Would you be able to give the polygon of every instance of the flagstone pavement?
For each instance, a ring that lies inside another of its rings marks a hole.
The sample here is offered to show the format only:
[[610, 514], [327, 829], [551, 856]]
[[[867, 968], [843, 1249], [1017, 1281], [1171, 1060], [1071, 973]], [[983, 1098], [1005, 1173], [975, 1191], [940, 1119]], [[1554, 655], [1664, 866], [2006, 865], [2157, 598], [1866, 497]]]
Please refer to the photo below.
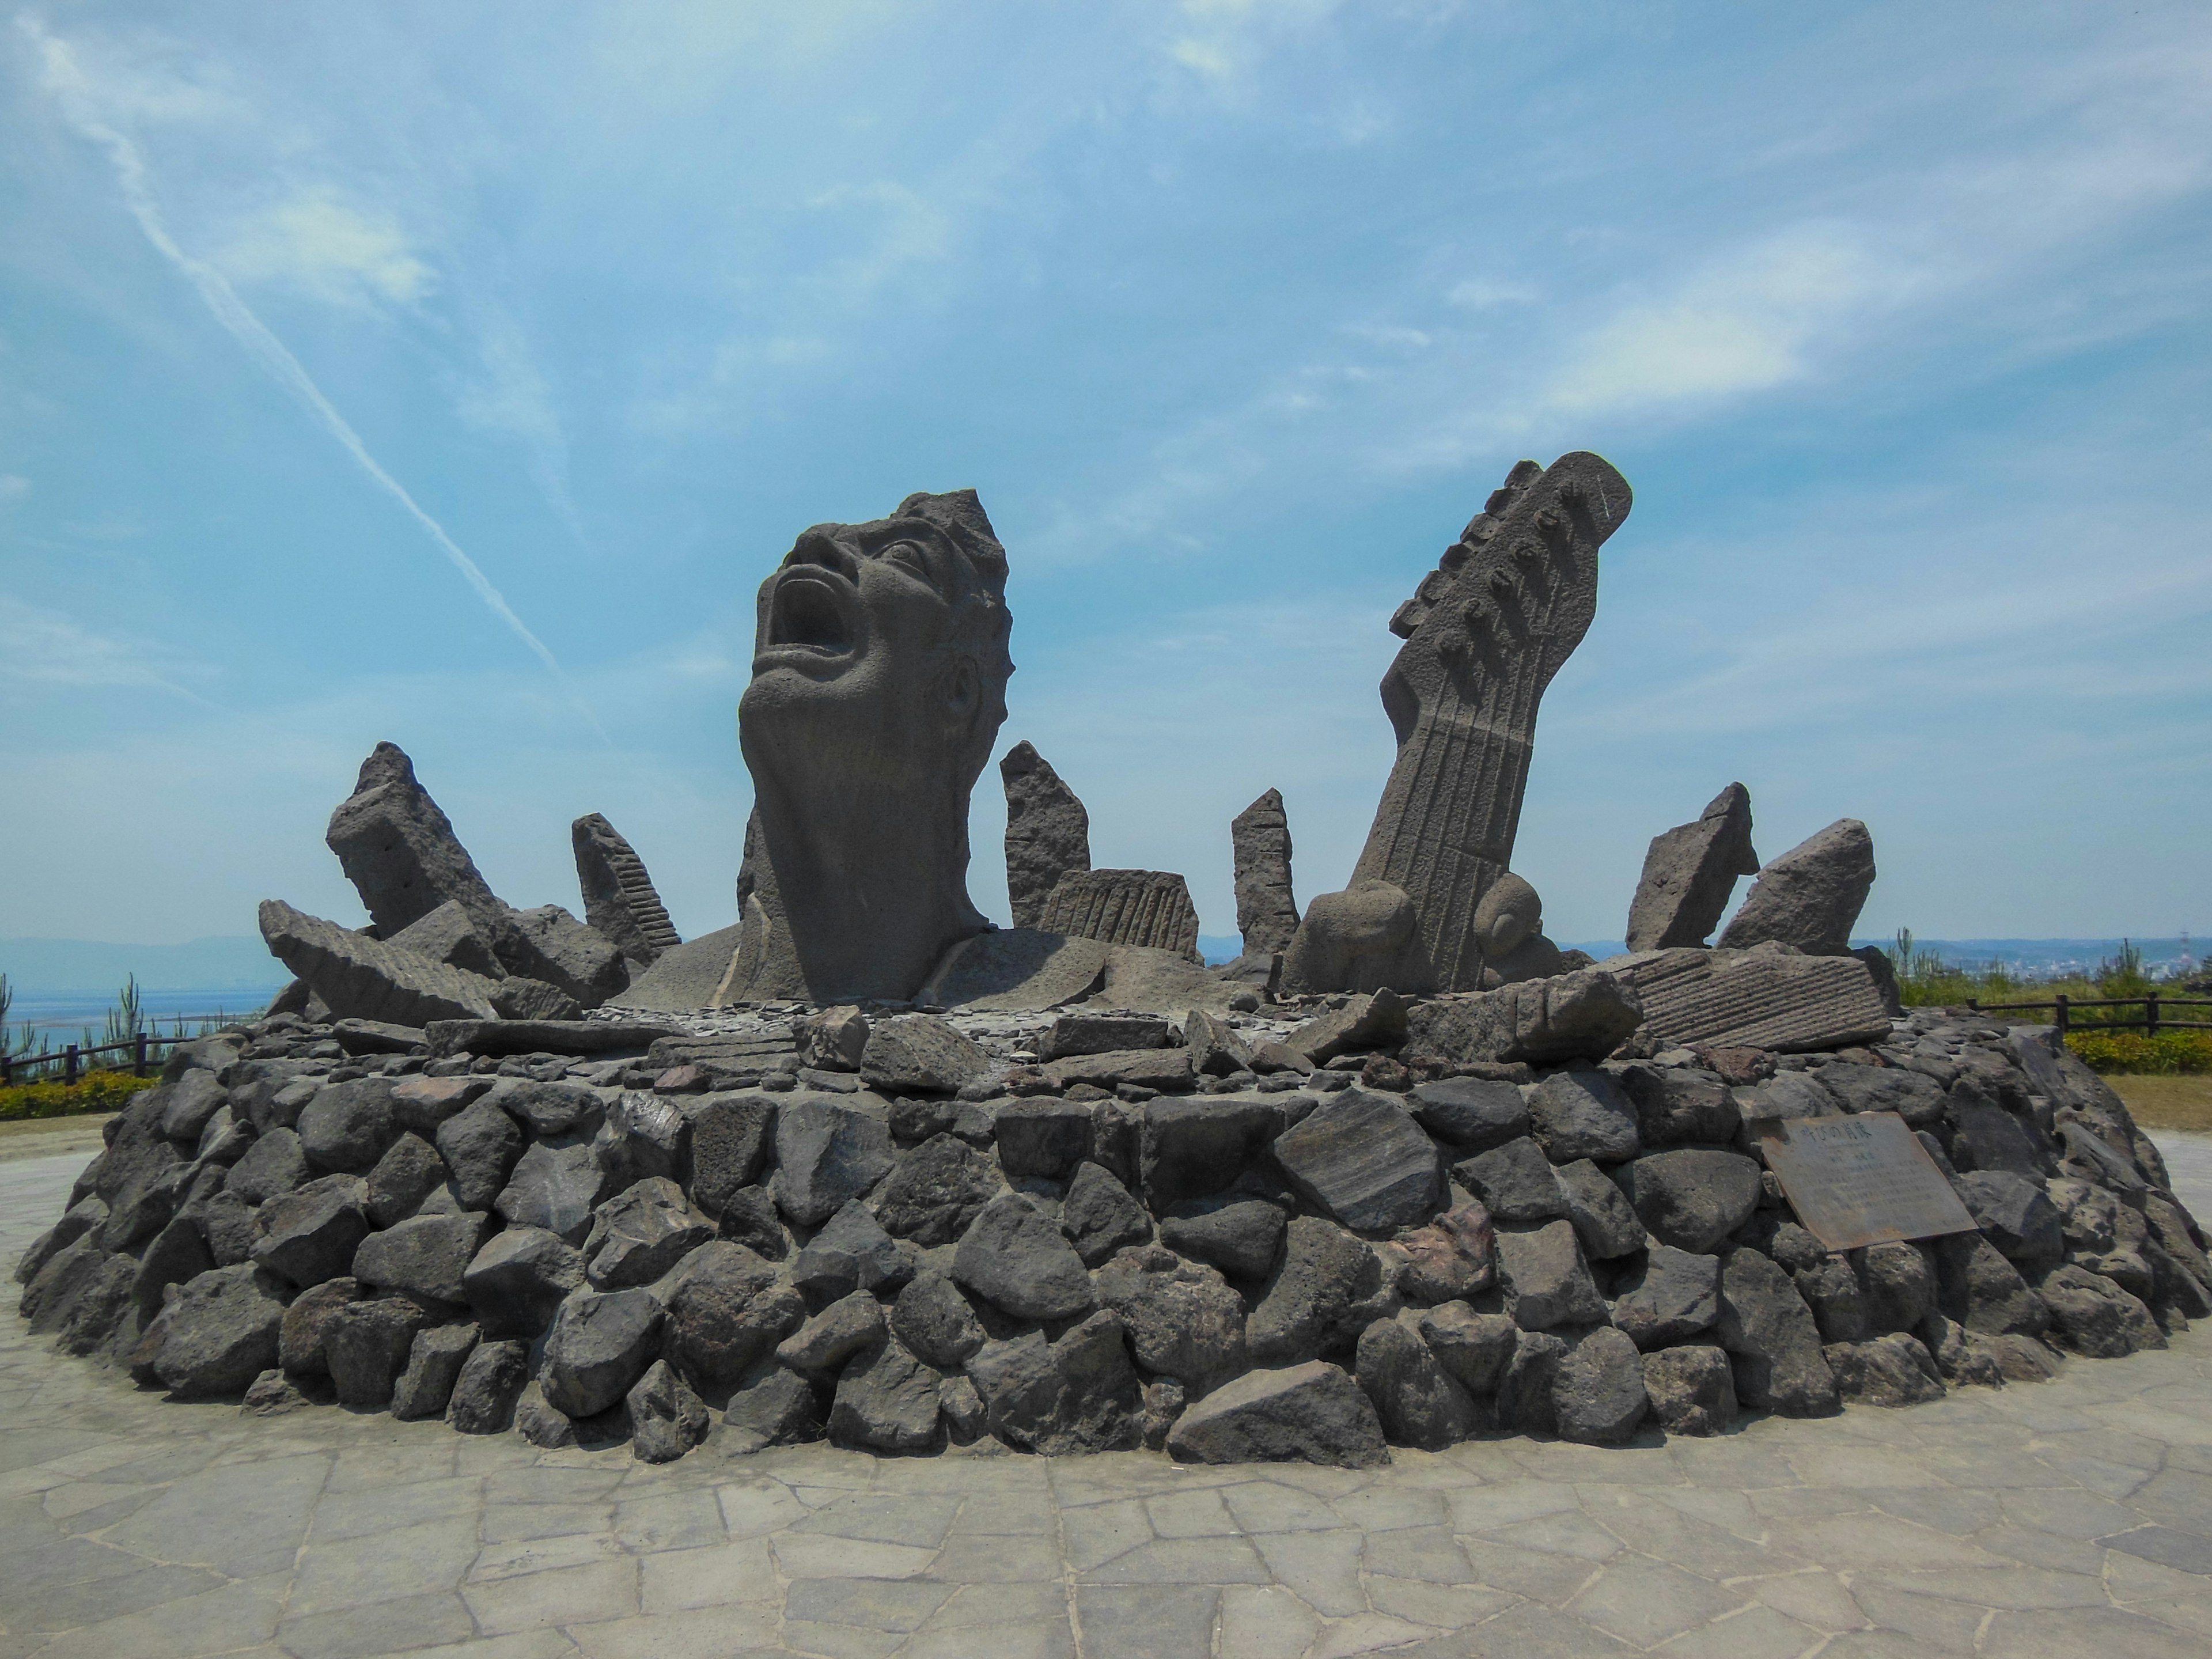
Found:
[[[2212, 1328], [2121, 1362], [2074, 1361], [2050, 1384], [1958, 1392], [1934, 1406], [1813, 1421], [1758, 1420], [1717, 1439], [1648, 1440], [1615, 1451], [1510, 1438], [1479, 1441], [1364, 1474], [1291, 1465], [1187, 1469], [1139, 1453], [1065, 1460], [975, 1453], [882, 1461], [817, 1446], [647, 1468], [626, 1451], [556, 1451], [330, 1408], [259, 1421], [219, 1405], [178, 1405], [32, 1342], [10, 1311], [0, 1316], [0, 1659], [187, 1659], [224, 1653], [336, 1659], [391, 1653], [615, 1659], [797, 1654], [841, 1659], [1195, 1659], [1683, 1655], [1700, 1659], [1973, 1656], [2176, 1659], [2212, 1652]], [[9, 1261], [56, 1213], [84, 1153], [0, 1163], [0, 1254]], [[2183, 1195], [2212, 1215], [2212, 1140], [2164, 1137]]]

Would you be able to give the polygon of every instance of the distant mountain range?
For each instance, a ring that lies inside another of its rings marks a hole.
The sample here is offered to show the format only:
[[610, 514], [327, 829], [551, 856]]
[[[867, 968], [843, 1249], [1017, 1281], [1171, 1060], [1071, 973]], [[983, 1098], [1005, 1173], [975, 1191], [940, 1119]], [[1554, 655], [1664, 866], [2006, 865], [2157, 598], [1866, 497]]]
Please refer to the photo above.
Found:
[[[2205, 939], [2197, 938], [2142, 939], [1914, 939], [1915, 949], [1934, 951], [1948, 963], [1977, 969], [1999, 962], [2014, 972], [2037, 976], [2094, 972], [2101, 963], [2117, 958], [2129, 944], [2142, 951], [2145, 970], [2155, 975], [2171, 976], [2183, 969], [2199, 970], [2204, 966]], [[1200, 936], [1198, 945], [1209, 963], [1232, 960], [1242, 949], [1237, 937]], [[1558, 941], [1563, 949], [1580, 949], [1598, 960], [1626, 951], [1625, 941], [1616, 940]], [[1854, 939], [1853, 945], [1894, 948], [1893, 938]]]

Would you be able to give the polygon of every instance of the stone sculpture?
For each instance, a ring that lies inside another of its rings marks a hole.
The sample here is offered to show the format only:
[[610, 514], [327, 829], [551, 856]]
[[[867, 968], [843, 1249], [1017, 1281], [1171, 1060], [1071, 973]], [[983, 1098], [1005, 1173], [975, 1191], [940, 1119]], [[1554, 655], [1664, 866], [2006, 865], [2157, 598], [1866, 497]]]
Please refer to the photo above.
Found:
[[1285, 966], [1285, 986], [1296, 989], [1476, 990], [1483, 984], [1486, 950], [1477, 907], [1509, 866], [1524, 791], [1538, 706], [1545, 688], [1583, 636], [1595, 613], [1598, 550], [1626, 518], [1633, 499], [1625, 479], [1600, 457], [1578, 451], [1543, 469], [1520, 462], [1390, 623], [1407, 641], [1382, 684], [1382, 700], [1398, 739], [1398, 756], [1350, 887], [1313, 901]]
[[1752, 819], [1748, 791], [1739, 782], [1729, 784], [1705, 810], [1697, 822], [1667, 830], [1651, 841], [1626, 924], [1626, 945], [1631, 952], [1704, 945], [1721, 920], [1738, 877], [1758, 873], [1759, 860], [1751, 842]]
[[1850, 934], [1876, 876], [1871, 837], [1864, 823], [1849, 818], [1836, 822], [1763, 868], [1744, 903], [1717, 941], [1722, 948], [1741, 948], [1778, 942], [1814, 955], [1843, 955], [1850, 951]]
[[794, 997], [822, 1004], [910, 997], [948, 948], [988, 927], [967, 893], [969, 799], [1005, 718], [1011, 617], [1004, 599], [1007, 558], [974, 491], [908, 495], [888, 518], [861, 524], [823, 524], [807, 530], [760, 589], [753, 676], [739, 705], [739, 740], [755, 787], [757, 831], [739, 946], [723, 1000]]
[[1198, 918], [1182, 876], [1169, 872], [1136, 870], [1082, 870], [1063, 874], [1043, 905], [1036, 925], [1041, 930], [1068, 937], [1172, 951], [1197, 958]]
[[1238, 925], [1248, 958], [1286, 951], [1294, 937], [1300, 920], [1293, 892], [1291, 870], [1292, 846], [1283, 797], [1279, 790], [1270, 788], [1232, 820], [1231, 833]]
[[1080, 800], [1030, 743], [1024, 739], [1009, 750], [1000, 764], [1008, 812], [1005, 846], [1011, 909], [1016, 928], [1036, 927], [1055, 884], [1069, 872], [1087, 872], [1091, 867], [1088, 815]]
[[572, 826], [572, 839], [588, 924], [616, 945], [625, 958], [639, 970], [650, 966], [661, 952], [683, 943], [639, 855], [604, 816], [594, 812], [575, 819]]
[[486, 883], [444, 813], [417, 781], [411, 761], [404, 750], [388, 741], [380, 742], [361, 767], [355, 792], [333, 812], [325, 837], [377, 928], [388, 938], [448, 901], [458, 901], [495, 940], [504, 924], [506, 908]]

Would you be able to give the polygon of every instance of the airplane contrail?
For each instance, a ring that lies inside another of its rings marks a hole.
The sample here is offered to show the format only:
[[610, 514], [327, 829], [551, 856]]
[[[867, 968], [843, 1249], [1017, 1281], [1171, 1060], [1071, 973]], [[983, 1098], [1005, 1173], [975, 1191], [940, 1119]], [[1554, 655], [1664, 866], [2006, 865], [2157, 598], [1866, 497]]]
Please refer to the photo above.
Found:
[[169, 234], [151, 189], [143, 158], [132, 140], [92, 113], [90, 88], [67, 43], [50, 34], [33, 17], [21, 16], [18, 25], [39, 48], [44, 62], [44, 83], [60, 103], [67, 119], [84, 137], [106, 149], [115, 168], [125, 204], [149, 242], [191, 282], [215, 317], [255, 359], [307, 407], [373, 481], [392, 496], [441, 550], [489, 609], [521, 640], [578, 702], [604, 738], [598, 718], [575, 693], [557, 659], [519, 617], [481, 568], [371, 453], [358, 434], [331, 403], [294, 355], [259, 319], [220, 271], [185, 252]]

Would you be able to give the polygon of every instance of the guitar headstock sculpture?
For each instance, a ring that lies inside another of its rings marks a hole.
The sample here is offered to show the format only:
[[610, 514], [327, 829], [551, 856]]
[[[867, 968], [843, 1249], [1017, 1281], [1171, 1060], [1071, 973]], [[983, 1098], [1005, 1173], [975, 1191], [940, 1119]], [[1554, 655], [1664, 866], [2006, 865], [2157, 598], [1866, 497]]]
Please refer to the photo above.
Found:
[[[1381, 683], [1382, 702], [1397, 735], [1398, 754], [1350, 886], [1313, 899], [1283, 966], [1286, 990], [1468, 990], [1522, 977], [1558, 954], [1541, 936], [1540, 903], [1532, 886], [1509, 873], [1542, 692], [1584, 636], [1595, 614], [1599, 549], [1626, 517], [1633, 498], [1626, 479], [1600, 456], [1576, 451], [1546, 468], [1522, 460], [1390, 621], [1406, 641]], [[1503, 878], [1516, 884], [1485, 904]]]

